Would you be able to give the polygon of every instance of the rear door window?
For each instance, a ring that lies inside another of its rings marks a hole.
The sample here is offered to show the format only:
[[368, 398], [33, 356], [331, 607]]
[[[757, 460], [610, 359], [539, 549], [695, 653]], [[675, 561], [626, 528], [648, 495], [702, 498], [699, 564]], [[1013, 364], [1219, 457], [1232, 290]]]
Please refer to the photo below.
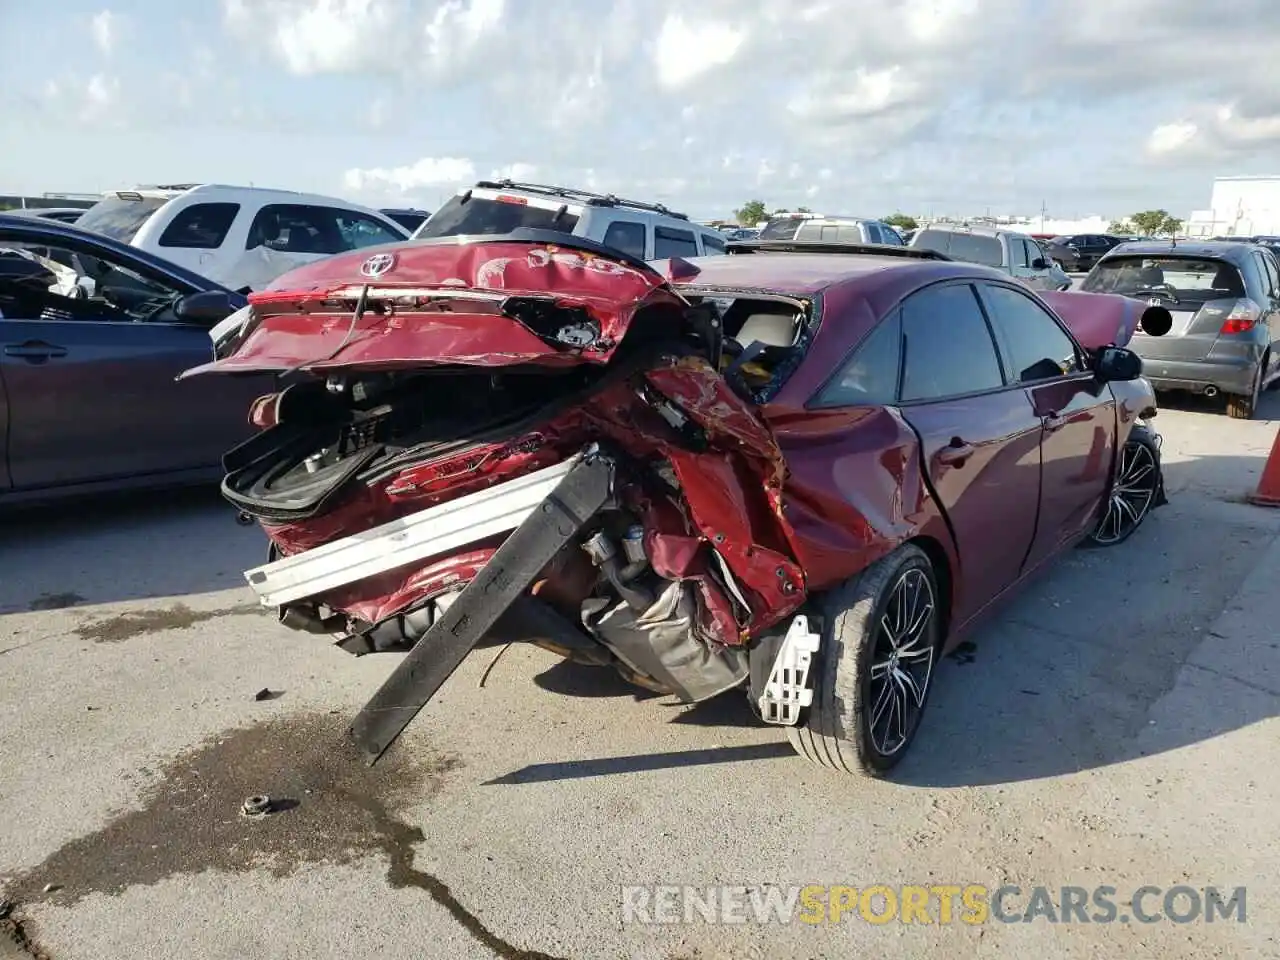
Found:
[[1280, 265], [1278, 265], [1274, 255], [1270, 251], [1260, 254], [1264, 264], [1268, 285], [1268, 292], [1273, 296], [1280, 294]]
[[150, 217], [168, 201], [164, 198], [143, 196], [134, 194], [135, 199], [117, 196], [107, 197], [88, 209], [76, 223], [78, 227], [98, 233], [124, 243], [131, 243], [138, 232]]
[[1264, 292], [1269, 294], [1274, 288], [1274, 284], [1271, 267], [1271, 259], [1269, 255], [1259, 250], [1255, 250], [1252, 255], [1257, 269], [1257, 273]]
[[468, 200], [457, 194], [448, 201], [421, 226], [414, 237], [423, 239], [463, 235], [487, 236], [508, 234], [519, 229], [540, 229], [572, 234], [580, 219], [570, 210], [560, 213], [560, 207], [550, 208], [533, 204], [524, 196], [504, 194], [492, 199], [472, 195]]
[[799, 228], [805, 223], [808, 218], [797, 216], [783, 216], [770, 219], [766, 225], [761, 231], [760, 240], [787, 240], [796, 239]]
[[164, 247], [211, 250], [220, 247], [240, 210], [240, 205], [236, 203], [197, 203], [180, 210], [160, 236], [157, 245]]
[[702, 236], [704, 251], [709, 254], [722, 254], [726, 252], [726, 245], [723, 237], [709, 234], [703, 234]]
[[901, 393], [901, 402], [926, 401], [992, 390], [1005, 385], [995, 344], [973, 287], [968, 284], [948, 284], [928, 288], [910, 296], [902, 304], [903, 375]]
[[616, 220], [609, 225], [602, 242], [606, 245], [631, 256], [642, 260], [646, 258], [646, 225], [640, 222], [625, 220]]
[[333, 207], [303, 204], [269, 204], [260, 209], [251, 224], [246, 242], [246, 249], [254, 249], [260, 246], [279, 252], [301, 254], [332, 255], [375, 244], [401, 241], [405, 239], [377, 220], [357, 212]]
[[946, 253], [954, 259], [995, 267], [1004, 267], [1004, 254], [1001, 241], [995, 237], [958, 233], [952, 235], [950, 247]]
[[947, 254], [954, 234], [946, 231], [923, 229], [913, 239], [912, 246], [932, 250], [939, 253]]
[[696, 257], [698, 253], [696, 240], [692, 232], [659, 226], [655, 228], [654, 259], [665, 259], [675, 257]]
[[354, 250], [369, 246], [403, 241], [406, 237], [393, 231], [385, 224], [375, 218], [355, 211], [334, 210], [338, 229], [347, 250]]
[[815, 407], [832, 407], [858, 405], [888, 405], [896, 402], [901, 361], [901, 317], [899, 311], [895, 311], [877, 326], [855, 350], [851, 358], [819, 393], [811, 405]]

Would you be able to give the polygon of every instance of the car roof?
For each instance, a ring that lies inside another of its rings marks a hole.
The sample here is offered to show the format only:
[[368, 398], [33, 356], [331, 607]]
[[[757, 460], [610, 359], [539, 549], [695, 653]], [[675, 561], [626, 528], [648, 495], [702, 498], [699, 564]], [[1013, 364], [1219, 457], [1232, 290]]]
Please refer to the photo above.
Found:
[[199, 196], [211, 200], [232, 196], [251, 196], [261, 201], [274, 200], [279, 203], [336, 206], [377, 214], [385, 219], [386, 215], [377, 210], [336, 197], [274, 188], [212, 183], [201, 184], [147, 185], [134, 188], [121, 188], [104, 192], [103, 198], [133, 198], [140, 197], [168, 200], [186, 196]]
[[958, 277], [986, 277], [1006, 279], [1003, 273], [976, 265], [954, 261], [910, 258], [888, 254], [781, 252], [762, 251], [748, 255], [720, 255], [688, 259], [700, 272], [672, 282], [676, 287], [703, 288], [814, 295], [834, 286], [870, 284], [877, 287], [891, 276], [896, 280], [917, 279], [921, 282]]
[[1234, 260], [1246, 257], [1255, 244], [1250, 241], [1202, 241], [1196, 242], [1178, 241], [1130, 241], [1114, 248], [1106, 256], [1106, 260], [1126, 256], [1159, 256], [1163, 257], [1180, 256], [1191, 258], [1198, 257], [1216, 259]]
[[1024, 236], [1031, 236], [1023, 231], [1011, 228], [1002, 228], [983, 225], [970, 226], [961, 224], [935, 224], [923, 227], [920, 232], [941, 232], [990, 237], [997, 237], [1004, 234], [1012, 234]]
[[628, 199], [611, 194], [601, 194], [573, 187], [502, 179], [498, 180], [482, 180], [469, 187], [462, 187], [457, 190], [456, 197], [477, 191], [484, 195], [493, 193], [521, 196], [544, 203], [553, 202], [577, 208], [598, 209], [618, 209], [626, 211], [628, 216], [636, 215], [684, 221], [691, 227], [698, 227], [705, 231], [715, 231], [711, 227], [693, 222], [686, 214], [672, 210], [663, 204]]
[[818, 224], [836, 222], [860, 223], [871, 222], [879, 222], [877, 218], [852, 215], [841, 215], [832, 214], [828, 215], [819, 215], [807, 218], [811, 222]]
[[34, 218], [48, 217], [56, 214], [73, 213], [82, 214], [87, 211], [88, 207], [28, 207], [3, 211], [7, 215], [19, 217]]
[[209, 279], [161, 257], [155, 256], [142, 249], [121, 243], [107, 236], [54, 220], [43, 218], [15, 216], [0, 213], [0, 230], [8, 231], [12, 230], [30, 235], [30, 243], [56, 244], [59, 240], [74, 241], [96, 246], [125, 260], [134, 260], [162, 273], [166, 273], [201, 290], [222, 290], [230, 292], [228, 288]]

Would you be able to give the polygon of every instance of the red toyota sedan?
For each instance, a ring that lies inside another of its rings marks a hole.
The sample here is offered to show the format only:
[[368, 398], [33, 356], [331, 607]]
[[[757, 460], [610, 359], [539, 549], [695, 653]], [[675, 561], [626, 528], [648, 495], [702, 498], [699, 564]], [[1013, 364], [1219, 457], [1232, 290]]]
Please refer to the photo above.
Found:
[[919, 727], [939, 658], [1035, 571], [1080, 542], [1109, 546], [1129, 538], [1163, 497], [1154, 395], [1127, 343], [1139, 323], [1149, 336], [1168, 330], [1168, 312], [1116, 295], [1036, 294], [997, 271], [920, 251], [759, 242], [718, 257], [647, 264], [588, 241], [529, 230], [513, 236], [409, 242], [330, 258], [284, 275], [217, 333], [216, 361], [187, 374], [290, 373], [289, 386], [254, 403], [251, 416], [261, 432], [226, 456], [225, 497], [266, 529], [269, 561], [245, 574], [261, 601], [295, 628], [334, 635], [347, 652], [408, 651], [351, 727], [354, 739], [373, 763], [483, 638], [529, 641], [689, 703], [742, 688], [763, 720], [786, 727], [799, 753], [827, 767], [882, 776], [902, 759]]

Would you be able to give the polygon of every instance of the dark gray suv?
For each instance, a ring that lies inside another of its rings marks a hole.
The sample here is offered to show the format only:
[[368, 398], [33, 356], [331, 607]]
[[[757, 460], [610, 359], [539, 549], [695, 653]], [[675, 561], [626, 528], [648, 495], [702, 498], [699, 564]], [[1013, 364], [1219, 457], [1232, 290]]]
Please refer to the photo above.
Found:
[[1145, 337], [1139, 329], [1129, 346], [1144, 358], [1144, 375], [1157, 389], [1186, 389], [1212, 397], [1225, 394], [1229, 416], [1248, 420], [1254, 413], [1260, 392], [1276, 377], [1278, 356], [1272, 346], [1280, 337], [1280, 263], [1268, 249], [1245, 242], [1132, 242], [1114, 248], [1099, 261], [1080, 286], [1083, 292], [1121, 294], [1169, 309], [1174, 326], [1162, 337]]

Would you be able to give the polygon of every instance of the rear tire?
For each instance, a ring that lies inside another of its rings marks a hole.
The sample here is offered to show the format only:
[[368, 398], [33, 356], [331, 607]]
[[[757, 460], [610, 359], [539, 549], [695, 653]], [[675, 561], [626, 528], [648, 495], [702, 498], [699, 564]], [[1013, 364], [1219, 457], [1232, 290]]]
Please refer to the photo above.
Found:
[[1250, 395], [1228, 394], [1226, 398], [1226, 410], [1229, 417], [1236, 419], [1251, 419], [1256, 409], [1261, 388], [1261, 383], [1265, 364], [1265, 360], [1260, 362], [1253, 381], [1252, 391]]
[[818, 662], [815, 666], [814, 698], [803, 726], [788, 728], [788, 738], [798, 753], [818, 765], [844, 773], [882, 777], [898, 764], [911, 746], [924, 713], [939, 657], [942, 628], [936, 576], [926, 553], [910, 543], [889, 554], [823, 598], [824, 621]]

